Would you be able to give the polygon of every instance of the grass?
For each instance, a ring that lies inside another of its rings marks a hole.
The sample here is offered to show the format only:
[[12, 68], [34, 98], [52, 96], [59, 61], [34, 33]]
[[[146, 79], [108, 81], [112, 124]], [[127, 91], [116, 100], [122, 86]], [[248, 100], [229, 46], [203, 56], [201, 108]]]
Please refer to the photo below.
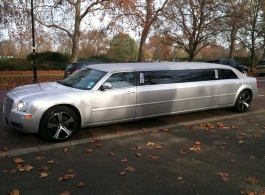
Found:
[[[34, 71], [0, 71], [0, 90], [8, 90], [18, 86], [30, 84], [33, 84], [34, 79], [33, 72]], [[38, 83], [54, 81], [62, 80], [64, 77], [64, 71], [62, 70], [49, 70], [47, 71], [37, 71], [37, 81]]]

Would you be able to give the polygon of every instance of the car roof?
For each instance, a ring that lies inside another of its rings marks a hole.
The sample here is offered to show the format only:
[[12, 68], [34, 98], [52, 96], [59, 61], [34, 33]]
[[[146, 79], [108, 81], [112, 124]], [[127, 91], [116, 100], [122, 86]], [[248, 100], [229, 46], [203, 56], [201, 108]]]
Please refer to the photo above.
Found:
[[215, 69], [222, 68], [231, 69], [231, 67], [225, 65], [196, 62], [144, 62], [138, 63], [115, 63], [101, 64], [91, 65], [87, 68], [90, 68], [95, 69], [107, 72], [129, 71], [140, 71], [169, 70], [175, 70], [196, 69]]

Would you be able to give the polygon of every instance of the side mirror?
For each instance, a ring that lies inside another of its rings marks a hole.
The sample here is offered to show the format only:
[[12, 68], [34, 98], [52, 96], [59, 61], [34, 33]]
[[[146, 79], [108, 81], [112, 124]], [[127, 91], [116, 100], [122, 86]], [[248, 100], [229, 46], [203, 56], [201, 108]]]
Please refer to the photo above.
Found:
[[112, 84], [107, 82], [105, 83], [103, 83], [100, 88], [100, 90], [111, 89], [112, 89]]

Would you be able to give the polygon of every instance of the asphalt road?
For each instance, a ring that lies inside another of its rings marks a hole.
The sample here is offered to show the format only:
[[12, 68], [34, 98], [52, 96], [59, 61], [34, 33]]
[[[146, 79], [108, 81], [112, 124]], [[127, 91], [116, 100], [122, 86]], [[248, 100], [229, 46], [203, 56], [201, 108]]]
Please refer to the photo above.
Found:
[[195, 121], [179, 125], [175, 125], [168, 128], [148, 128], [146, 133], [142, 130], [121, 133], [113, 135], [107, 134], [96, 139], [88, 138], [85, 143], [75, 142], [67, 142], [66, 146], [53, 144], [46, 146], [39, 146], [24, 154], [8, 150], [4, 153], [9, 156], [5, 158], [1, 153], [0, 164], [0, 194], [10, 193], [17, 189], [22, 195], [73, 194], [80, 195], [84, 194], [103, 195], [150, 195], [236, 195], [244, 194], [253, 195], [257, 194], [261, 195], [265, 194], [265, 126], [264, 122], [265, 110], [254, 113], [243, 116], [225, 117], [219, 117], [202, 121]]

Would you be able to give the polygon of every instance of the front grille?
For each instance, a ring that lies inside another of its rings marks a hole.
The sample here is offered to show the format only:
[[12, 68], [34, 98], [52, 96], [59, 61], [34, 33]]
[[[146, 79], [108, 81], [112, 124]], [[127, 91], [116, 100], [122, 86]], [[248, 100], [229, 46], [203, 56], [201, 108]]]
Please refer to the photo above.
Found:
[[3, 109], [4, 114], [5, 116], [9, 116], [10, 112], [11, 112], [12, 106], [14, 102], [14, 100], [10, 98], [7, 96], [6, 96], [4, 100]]

